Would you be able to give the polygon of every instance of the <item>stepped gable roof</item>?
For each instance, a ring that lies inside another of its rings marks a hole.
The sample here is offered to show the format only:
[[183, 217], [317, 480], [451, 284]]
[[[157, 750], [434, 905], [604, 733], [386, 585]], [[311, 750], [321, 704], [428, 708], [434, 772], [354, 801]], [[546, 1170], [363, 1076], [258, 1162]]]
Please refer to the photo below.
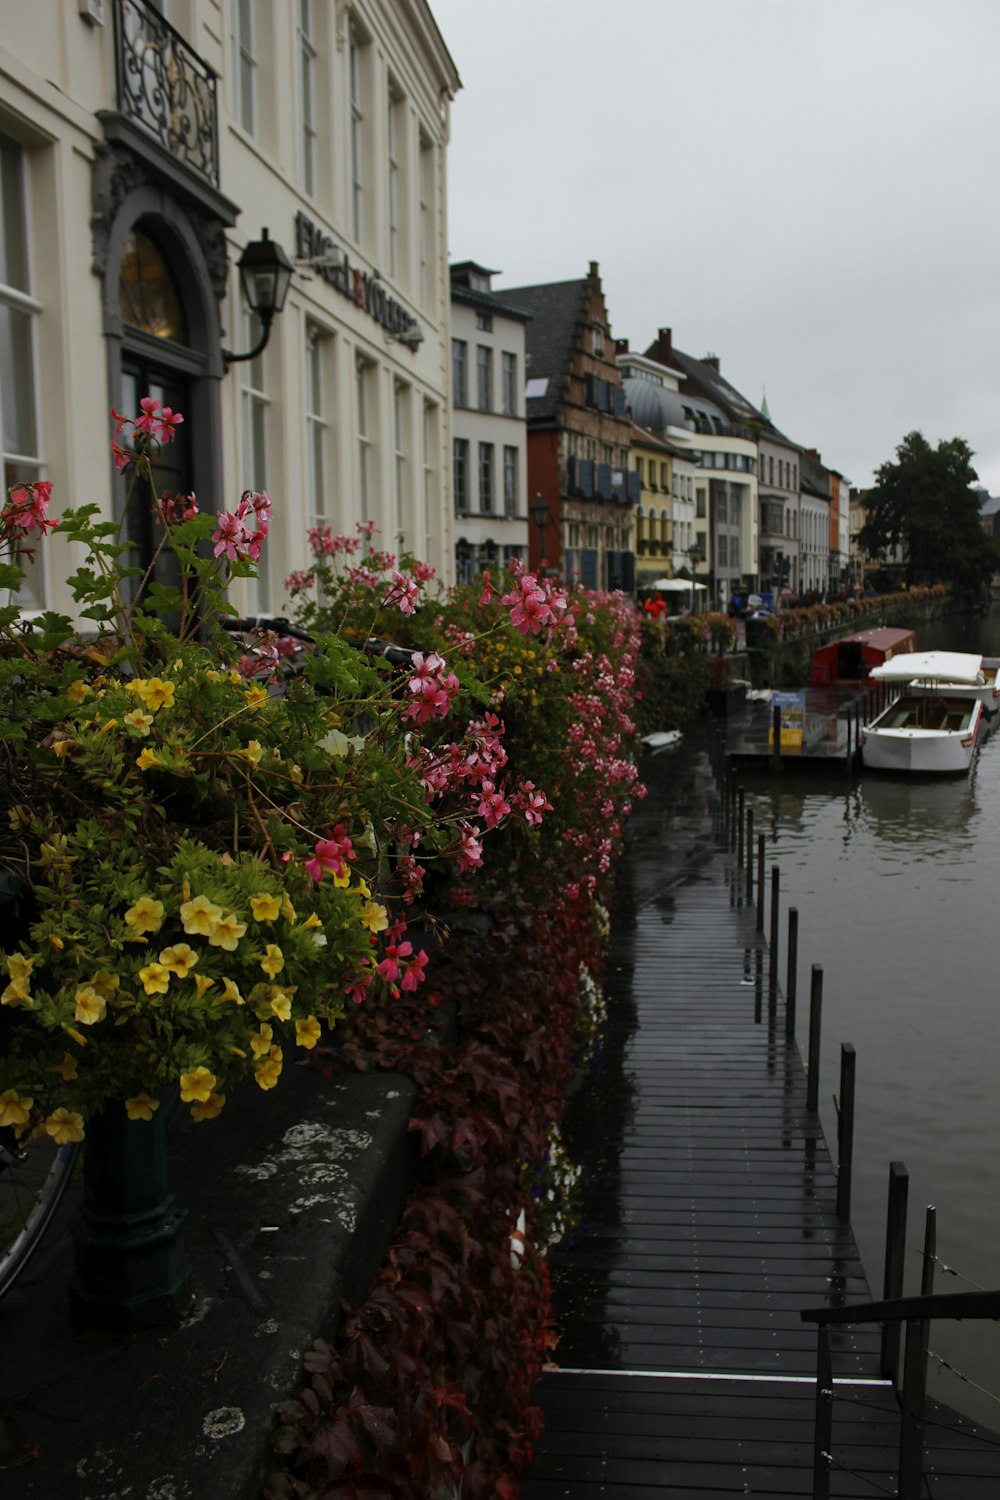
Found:
[[[532, 318], [525, 329], [528, 358], [526, 411], [529, 422], [555, 418], [576, 338], [577, 327], [585, 321], [588, 282], [585, 277], [575, 280], [498, 290], [493, 294], [500, 302], [529, 312]], [[533, 396], [531, 386], [535, 381], [548, 383]]]

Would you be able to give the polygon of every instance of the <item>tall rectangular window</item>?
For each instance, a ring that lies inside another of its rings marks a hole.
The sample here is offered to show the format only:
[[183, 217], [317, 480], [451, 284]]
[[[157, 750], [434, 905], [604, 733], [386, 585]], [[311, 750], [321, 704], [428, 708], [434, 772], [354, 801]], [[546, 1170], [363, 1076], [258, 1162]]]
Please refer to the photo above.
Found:
[[518, 447], [505, 445], [503, 452], [503, 480], [504, 514], [507, 518], [517, 516], [518, 504]]
[[402, 546], [404, 541], [407, 489], [408, 483], [407, 446], [408, 397], [410, 387], [396, 379], [393, 383], [393, 479], [397, 544]]
[[494, 507], [494, 444], [480, 442], [479, 447], [479, 491], [480, 511], [484, 514], [492, 514]]
[[233, 12], [234, 74], [236, 94], [235, 112], [241, 126], [251, 135], [255, 135], [257, 130], [257, 94], [258, 72], [255, 0], [234, 0]]
[[402, 184], [401, 163], [404, 101], [397, 88], [390, 82], [387, 110], [387, 166], [388, 270], [391, 277], [396, 278], [400, 275], [401, 263]]
[[505, 416], [517, 416], [517, 359], [514, 353], [503, 351], [502, 356], [502, 411]]
[[422, 445], [422, 494], [424, 537], [423, 560], [430, 560], [432, 543], [431, 527], [437, 527], [439, 504], [438, 462], [438, 409], [436, 404], [425, 400], [423, 404]]
[[466, 439], [455, 438], [453, 444], [453, 485], [455, 510], [459, 513], [468, 512], [470, 504], [469, 499], [469, 443]]
[[351, 223], [353, 238], [358, 243], [362, 243], [364, 238], [365, 193], [366, 125], [364, 110], [364, 91], [365, 43], [352, 19], [349, 30], [350, 131], [351, 189]]
[[317, 141], [316, 102], [317, 49], [315, 25], [314, 0], [299, 0], [298, 29], [300, 76], [301, 165], [303, 186], [310, 196], [315, 196], [317, 183]]
[[321, 524], [327, 518], [331, 464], [332, 425], [329, 414], [330, 406], [327, 377], [333, 340], [314, 324], [308, 324], [307, 329], [306, 366], [306, 413], [308, 506], [311, 525]]
[[468, 346], [466, 340], [452, 339], [452, 396], [454, 405], [458, 407], [466, 407], [468, 403], [468, 386], [467, 363]]
[[492, 350], [486, 346], [478, 345], [477, 350], [477, 404], [480, 411], [491, 411], [493, 406], [492, 387]]
[[[254, 359], [241, 363], [241, 424], [243, 469], [240, 489], [266, 490], [268, 485], [268, 416], [270, 401], [265, 382], [264, 354], [258, 354]], [[248, 580], [247, 586], [251, 609], [265, 614], [270, 607], [270, 584], [267, 545], [262, 548], [256, 580]], [[257, 315], [243, 303], [242, 314], [244, 347], [250, 348], [259, 340], [261, 329]]]
[[[26, 157], [20, 144], [0, 131], [0, 451], [3, 473], [3, 497], [11, 485], [36, 481], [41, 475], [41, 464], [35, 369], [36, 329], [42, 305], [32, 296], [27, 228], [28, 216]], [[25, 608], [41, 608], [44, 603], [43, 572], [40, 552], [37, 547], [34, 565], [25, 560], [25, 579], [17, 601]]]
[[427, 308], [430, 303], [432, 269], [435, 261], [433, 204], [434, 198], [433, 146], [427, 136], [421, 132], [419, 150], [419, 277], [418, 294], [421, 307]]
[[372, 507], [375, 496], [375, 472], [373, 392], [372, 388], [375, 375], [375, 365], [361, 355], [357, 355], [355, 361], [355, 409], [357, 452], [357, 503], [361, 521], [366, 522], [372, 517]]

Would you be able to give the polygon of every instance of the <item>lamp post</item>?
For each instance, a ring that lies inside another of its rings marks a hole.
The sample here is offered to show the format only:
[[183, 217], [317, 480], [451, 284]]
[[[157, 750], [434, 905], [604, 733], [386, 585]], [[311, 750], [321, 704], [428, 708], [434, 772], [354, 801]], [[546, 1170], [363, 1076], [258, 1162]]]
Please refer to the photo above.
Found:
[[536, 493], [535, 498], [530, 507], [531, 517], [539, 528], [540, 538], [540, 557], [539, 570], [541, 576], [545, 577], [545, 553], [546, 547], [545, 538], [546, 528], [549, 517], [549, 506], [540, 493]]
[[261, 239], [249, 242], [242, 252], [238, 265], [243, 292], [248, 306], [258, 317], [261, 328], [261, 335], [254, 347], [246, 353], [236, 354], [226, 350], [222, 351], [226, 368], [233, 363], [252, 359], [262, 352], [267, 343], [273, 318], [282, 311], [292, 275], [293, 267], [279, 243], [270, 239], [268, 231], [265, 227], [261, 232]]

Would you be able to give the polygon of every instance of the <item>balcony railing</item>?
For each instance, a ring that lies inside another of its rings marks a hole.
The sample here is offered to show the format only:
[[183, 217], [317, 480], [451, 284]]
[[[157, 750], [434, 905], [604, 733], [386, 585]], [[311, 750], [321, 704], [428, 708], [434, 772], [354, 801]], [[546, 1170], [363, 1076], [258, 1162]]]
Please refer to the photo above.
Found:
[[219, 171], [216, 75], [147, 0], [115, 0], [115, 34], [118, 107], [122, 114], [148, 131], [174, 157], [217, 188]]

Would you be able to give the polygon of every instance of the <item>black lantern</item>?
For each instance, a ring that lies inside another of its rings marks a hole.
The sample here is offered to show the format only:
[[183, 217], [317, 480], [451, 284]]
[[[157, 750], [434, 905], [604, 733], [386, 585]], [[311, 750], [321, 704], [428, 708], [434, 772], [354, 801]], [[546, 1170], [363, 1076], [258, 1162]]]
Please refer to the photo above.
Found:
[[293, 268], [280, 244], [270, 239], [268, 230], [264, 227], [261, 239], [247, 244], [242, 253], [238, 265], [242, 289], [248, 305], [257, 316], [261, 326], [261, 336], [253, 349], [242, 355], [223, 350], [223, 358], [227, 366], [232, 363], [252, 359], [262, 352], [267, 343], [273, 318], [282, 311], [289, 287]]

